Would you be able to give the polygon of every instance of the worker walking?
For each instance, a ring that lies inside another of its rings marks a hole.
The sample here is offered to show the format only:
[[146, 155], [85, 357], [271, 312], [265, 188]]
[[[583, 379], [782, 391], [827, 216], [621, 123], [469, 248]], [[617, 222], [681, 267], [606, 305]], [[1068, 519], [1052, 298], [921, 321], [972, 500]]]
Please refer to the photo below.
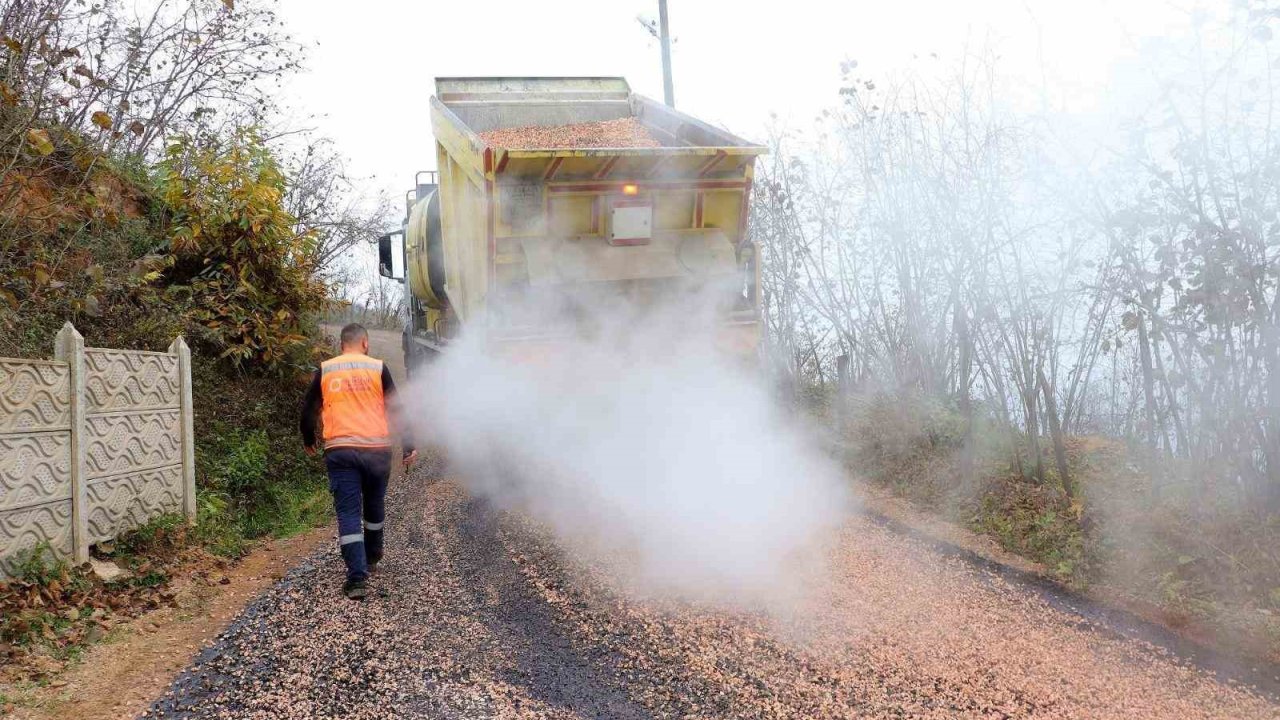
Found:
[[[304, 399], [300, 426], [306, 451], [310, 454], [316, 452], [316, 416], [319, 409], [323, 427], [324, 457], [339, 527], [339, 546], [348, 571], [343, 593], [350, 599], [362, 599], [368, 592], [367, 579], [383, 556], [384, 499], [392, 463], [392, 445], [387, 409], [396, 392], [391, 375], [382, 361], [369, 357], [369, 337], [366, 328], [353, 322], [341, 330], [341, 354], [324, 362], [314, 376]], [[405, 468], [411, 466], [418, 456], [406, 432], [401, 444]]]

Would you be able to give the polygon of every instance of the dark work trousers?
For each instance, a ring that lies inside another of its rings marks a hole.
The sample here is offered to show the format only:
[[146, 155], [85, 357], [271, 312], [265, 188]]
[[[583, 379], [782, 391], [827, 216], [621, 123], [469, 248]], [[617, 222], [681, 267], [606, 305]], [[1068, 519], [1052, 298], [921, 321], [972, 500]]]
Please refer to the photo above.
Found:
[[368, 566], [379, 561], [383, 553], [383, 526], [385, 518], [385, 494], [391, 467], [391, 448], [367, 449], [335, 448], [325, 452], [325, 461], [338, 522], [340, 550], [346, 565], [348, 580], [362, 580], [368, 577]]

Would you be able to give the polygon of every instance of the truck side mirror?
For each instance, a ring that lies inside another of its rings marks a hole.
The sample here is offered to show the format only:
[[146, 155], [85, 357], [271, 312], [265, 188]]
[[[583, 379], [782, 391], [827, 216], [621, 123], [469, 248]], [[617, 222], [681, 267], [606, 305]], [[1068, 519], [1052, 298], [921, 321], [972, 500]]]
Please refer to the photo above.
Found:
[[404, 283], [403, 269], [399, 275], [396, 274], [397, 266], [392, 239], [403, 234], [397, 232], [383, 235], [378, 238], [379, 274], [384, 277]]

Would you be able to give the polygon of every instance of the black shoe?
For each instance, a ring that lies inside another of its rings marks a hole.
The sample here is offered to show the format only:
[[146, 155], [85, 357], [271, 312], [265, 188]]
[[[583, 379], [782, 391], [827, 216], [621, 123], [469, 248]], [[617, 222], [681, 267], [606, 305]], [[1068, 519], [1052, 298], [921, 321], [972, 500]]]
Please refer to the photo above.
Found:
[[377, 571], [378, 563], [376, 562], [369, 562], [367, 565], [367, 571], [370, 576], [374, 575]]
[[368, 586], [365, 580], [347, 580], [343, 587], [343, 592], [348, 599], [356, 600], [360, 600], [364, 599], [368, 592]]

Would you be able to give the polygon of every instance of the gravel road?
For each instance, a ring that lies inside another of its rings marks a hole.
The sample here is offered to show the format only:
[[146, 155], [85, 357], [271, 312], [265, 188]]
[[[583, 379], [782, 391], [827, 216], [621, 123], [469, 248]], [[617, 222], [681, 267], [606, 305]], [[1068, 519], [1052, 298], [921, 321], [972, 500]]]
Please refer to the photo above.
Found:
[[[542, 528], [515, 514], [499, 512], [429, 466], [395, 481], [389, 499], [386, 558], [371, 582], [375, 592], [361, 604], [340, 595], [343, 569], [335, 548], [326, 546], [265, 593], [186, 670], [144, 716], [162, 718], [836, 718], [1280, 718], [1280, 706], [1235, 682], [1222, 681], [1162, 649], [1096, 625], [1035, 588], [867, 518], [850, 517], [829, 550], [829, 570], [805, 600], [770, 613], [702, 607], [623, 593], [606, 570], [565, 554]], [[390, 358], [395, 337], [379, 338]]]
[[343, 568], [332, 547], [304, 562], [265, 595], [182, 675], [146, 716], [170, 718], [340, 718], [938, 717], [1280, 718], [1280, 706], [1180, 663], [1154, 647], [1095, 629], [1075, 615], [1048, 605], [1036, 593], [962, 560], [934, 554], [927, 546], [870, 521], [852, 518], [832, 552], [833, 573], [811, 599], [785, 616], [694, 608], [670, 601], [628, 599], [602, 571], [567, 558], [538, 526], [472, 498], [454, 481], [427, 481], [425, 472], [397, 483], [388, 522], [389, 555], [373, 580], [374, 594], [364, 603], [347, 602], [339, 593]]

